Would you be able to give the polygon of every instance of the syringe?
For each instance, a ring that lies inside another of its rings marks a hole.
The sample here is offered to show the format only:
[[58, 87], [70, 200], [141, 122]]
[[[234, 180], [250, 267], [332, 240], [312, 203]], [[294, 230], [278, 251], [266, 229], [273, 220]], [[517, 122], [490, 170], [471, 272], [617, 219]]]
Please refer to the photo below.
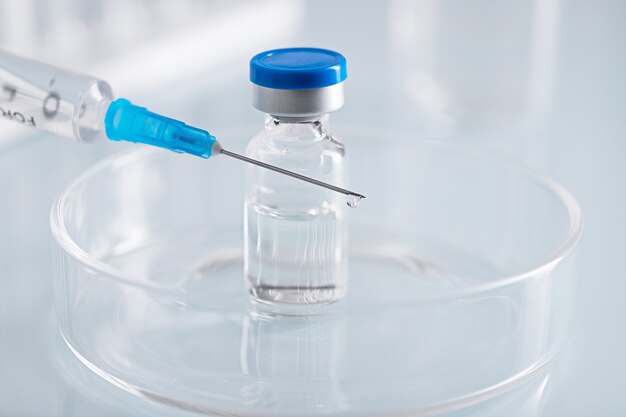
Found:
[[127, 141], [152, 145], [180, 153], [187, 153], [207, 159], [212, 156], [225, 155], [344, 194], [353, 202], [365, 197], [361, 194], [256, 160], [224, 149], [214, 136], [206, 131], [149, 111], [122, 98], [114, 100], [112, 90], [108, 83], [97, 78], [62, 69], [0, 50], [0, 117], [83, 142], [106, 138], [115, 141]]

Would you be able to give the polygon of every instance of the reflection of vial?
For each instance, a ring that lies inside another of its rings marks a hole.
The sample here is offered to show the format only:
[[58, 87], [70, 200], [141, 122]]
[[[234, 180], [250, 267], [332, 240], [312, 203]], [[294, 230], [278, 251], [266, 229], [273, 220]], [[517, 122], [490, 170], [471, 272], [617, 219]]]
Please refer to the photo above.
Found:
[[[245, 271], [249, 289], [255, 300], [266, 303], [312, 304], [333, 302], [342, 297], [346, 289], [345, 240], [342, 216], [346, 198], [335, 192], [255, 167], [250, 167], [248, 173], [245, 212]], [[308, 48], [292, 48], [265, 52], [257, 55], [251, 60], [250, 77], [253, 84], [253, 103], [256, 108], [268, 114], [264, 130], [253, 138], [247, 148], [247, 156], [340, 186], [344, 182], [343, 168], [344, 148], [328, 131], [328, 113], [338, 109], [343, 105], [343, 82], [346, 77], [346, 64], [344, 56], [332, 51]]]
[[243, 320], [240, 356], [241, 371], [246, 375], [246, 392], [252, 395], [244, 400], [255, 401], [280, 401], [282, 406], [291, 408], [294, 412], [290, 415], [311, 414], [311, 410], [322, 410], [337, 409], [345, 405], [340, 375], [348, 353], [345, 340], [346, 322], [332, 315], [322, 315], [302, 317], [274, 317], [252, 311]]

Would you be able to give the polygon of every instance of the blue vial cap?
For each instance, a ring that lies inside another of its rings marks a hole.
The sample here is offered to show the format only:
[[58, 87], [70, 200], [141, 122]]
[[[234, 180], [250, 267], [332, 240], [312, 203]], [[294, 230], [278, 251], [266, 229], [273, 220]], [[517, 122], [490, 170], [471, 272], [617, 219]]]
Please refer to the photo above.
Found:
[[342, 82], [347, 78], [346, 61], [344, 56], [334, 51], [316, 48], [286, 48], [266, 51], [256, 55], [250, 60], [250, 81], [254, 84], [269, 88], [287, 90], [302, 90], [328, 87]]

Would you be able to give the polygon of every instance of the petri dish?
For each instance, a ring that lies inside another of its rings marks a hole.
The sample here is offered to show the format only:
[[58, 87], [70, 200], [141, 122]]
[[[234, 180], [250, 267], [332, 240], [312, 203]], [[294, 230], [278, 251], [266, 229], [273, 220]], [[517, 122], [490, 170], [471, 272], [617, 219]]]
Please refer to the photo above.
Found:
[[143, 148], [109, 158], [84, 173], [65, 189], [50, 210], [55, 255], [54, 280], [56, 310], [62, 338], [82, 364], [114, 385], [147, 400], [206, 415], [241, 416], [345, 415], [362, 416], [447, 415], [498, 397], [538, 376], [567, 340], [573, 317], [576, 283], [575, 254], [583, 224], [580, 206], [568, 191], [548, 176], [504, 157], [486, 153], [462, 145], [424, 140], [398, 133], [381, 148], [379, 137], [390, 133], [355, 129], [346, 131], [351, 187], [368, 196], [359, 206], [344, 213], [349, 225], [349, 290], [343, 301], [295, 315], [259, 308], [251, 303], [243, 279], [243, 165], [223, 159], [209, 161]]

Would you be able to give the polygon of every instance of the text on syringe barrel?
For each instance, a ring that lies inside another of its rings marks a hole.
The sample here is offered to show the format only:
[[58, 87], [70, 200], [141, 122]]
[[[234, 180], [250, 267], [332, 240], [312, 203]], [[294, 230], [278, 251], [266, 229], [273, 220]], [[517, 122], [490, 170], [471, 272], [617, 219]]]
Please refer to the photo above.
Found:
[[13, 55], [5, 50], [0, 50], [0, 118], [43, 130], [80, 141], [89, 141], [103, 134], [103, 122], [100, 109], [112, 100], [112, 90], [107, 83], [94, 77], [76, 73], [33, 60]]

